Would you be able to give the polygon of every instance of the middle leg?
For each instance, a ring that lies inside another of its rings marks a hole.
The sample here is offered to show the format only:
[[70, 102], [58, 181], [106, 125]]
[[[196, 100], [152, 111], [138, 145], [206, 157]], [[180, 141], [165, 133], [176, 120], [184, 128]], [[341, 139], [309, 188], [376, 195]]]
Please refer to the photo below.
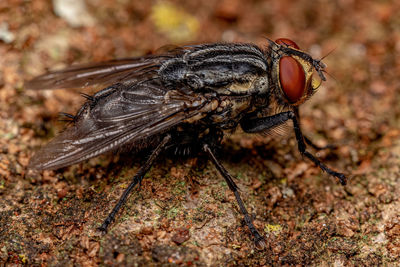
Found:
[[244, 216], [245, 222], [254, 238], [255, 245], [259, 248], [264, 248], [266, 245], [264, 239], [255, 227], [249, 214], [245, 207], [238, 190], [238, 187], [231, 176], [221, 163], [219, 162], [210, 148], [206, 143], [203, 147], [203, 150], [207, 153], [219, 172], [223, 176], [227, 183], [230, 189], [234, 194], [238, 204], [241, 212]]

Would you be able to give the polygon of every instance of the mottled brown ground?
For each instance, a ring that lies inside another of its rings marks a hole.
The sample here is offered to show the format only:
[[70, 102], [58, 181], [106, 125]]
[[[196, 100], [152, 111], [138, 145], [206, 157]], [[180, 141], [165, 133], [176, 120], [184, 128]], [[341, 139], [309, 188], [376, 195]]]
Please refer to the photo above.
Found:
[[[196, 266], [219, 265], [312, 265], [357, 266], [396, 265], [400, 257], [400, 28], [400, 1], [308, 1], [238, 1], [171, 1], [167, 2], [137, 1], [87, 0], [88, 19], [82, 27], [73, 27], [54, 13], [50, 1], [7, 0], [0, 3], [0, 28], [8, 25], [9, 33], [0, 44], [0, 262], [35, 265], [96, 265], [139, 264]], [[90, 62], [149, 53], [166, 44], [182, 44], [221, 41], [242, 41], [265, 45], [265, 38], [289, 37], [316, 58], [329, 54], [325, 59], [330, 75], [317, 94], [301, 108], [303, 130], [319, 144], [333, 143], [339, 145], [339, 149], [317, 153], [326, 164], [351, 175], [348, 185], [344, 187], [299, 156], [293, 135], [273, 138], [235, 134], [225, 140], [223, 163], [236, 178], [247, 206], [255, 218], [255, 224], [267, 239], [267, 249], [260, 251], [255, 250], [232, 194], [213, 166], [200, 158], [189, 160], [160, 159], [143, 182], [140, 192], [134, 192], [107, 235], [98, 234], [96, 229], [108, 213], [142, 162], [144, 156], [133, 158], [126, 154], [121, 157], [103, 156], [82, 164], [59, 170], [37, 173], [27, 170], [28, 159], [34, 152], [64, 127], [57, 120], [59, 111], [74, 113], [85, 100], [75, 91], [24, 91], [23, 81], [45, 71], [75, 62]], [[169, 18], [173, 15], [177, 20], [176, 24]]]

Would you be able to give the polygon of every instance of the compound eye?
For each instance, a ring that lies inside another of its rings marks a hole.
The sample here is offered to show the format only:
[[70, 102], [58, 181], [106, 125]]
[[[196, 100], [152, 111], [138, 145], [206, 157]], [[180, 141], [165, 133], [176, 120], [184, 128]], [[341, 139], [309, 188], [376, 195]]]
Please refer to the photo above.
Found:
[[279, 76], [281, 87], [286, 96], [290, 103], [295, 103], [299, 101], [303, 95], [305, 90], [305, 73], [303, 68], [301, 64], [295, 59], [289, 56], [284, 57], [280, 58], [279, 69]]
[[276, 40], [275, 39], [275, 43], [282, 45], [283, 45], [295, 48], [296, 49], [300, 49], [298, 45], [293, 41], [289, 39], [285, 38], [280, 38]]

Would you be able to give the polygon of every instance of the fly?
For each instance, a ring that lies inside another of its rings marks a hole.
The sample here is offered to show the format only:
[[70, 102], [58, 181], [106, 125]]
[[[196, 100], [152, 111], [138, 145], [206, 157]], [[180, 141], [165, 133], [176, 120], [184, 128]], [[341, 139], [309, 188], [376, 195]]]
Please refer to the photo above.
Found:
[[215, 152], [221, 142], [224, 132], [231, 132], [240, 126], [246, 133], [266, 133], [291, 120], [300, 153], [308, 158], [322, 170], [335, 177], [344, 185], [346, 181], [346, 177], [328, 167], [306, 150], [306, 144], [316, 147], [311, 141], [303, 136], [299, 123], [298, 106], [312, 96], [317, 89], [313, 80], [313, 70], [324, 80], [325, 65], [299, 49], [296, 43], [288, 39], [281, 38], [275, 41], [268, 40], [267, 46], [262, 49], [252, 44], [220, 43], [181, 47], [161, 54], [72, 67], [42, 75], [26, 83], [28, 89], [68, 88], [83, 87], [100, 84], [106, 88], [92, 95], [84, 95], [87, 100], [75, 115], [67, 115], [74, 124], [39, 150], [31, 160], [28, 167], [39, 170], [52, 170], [78, 163], [107, 152], [129, 147], [139, 150], [147, 148], [152, 151], [100, 228], [105, 232], [135, 186], [140, 183], [162, 151], [172, 151], [178, 155], [195, 155], [199, 153], [205, 153], [225, 180], [235, 196], [241, 212], [257, 246], [265, 246], [264, 239], [253, 224], [252, 220], [245, 207], [233, 178], [216, 157]]

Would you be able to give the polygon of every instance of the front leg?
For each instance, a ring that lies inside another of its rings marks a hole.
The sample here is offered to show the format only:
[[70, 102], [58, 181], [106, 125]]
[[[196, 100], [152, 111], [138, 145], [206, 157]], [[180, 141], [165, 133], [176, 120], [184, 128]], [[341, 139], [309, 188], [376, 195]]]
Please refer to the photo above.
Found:
[[314, 156], [306, 150], [306, 146], [304, 138], [299, 125], [298, 119], [294, 111], [286, 111], [272, 116], [261, 118], [244, 118], [240, 123], [243, 130], [248, 133], [255, 133], [262, 132], [282, 124], [289, 120], [292, 120], [299, 151], [303, 155], [310, 159], [312, 161], [322, 170], [335, 177], [337, 177], [342, 185], [346, 185], [346, 177], [341, 173], [336, 172], [325, 165]]
[[337, 146], [330, 144], [323, 146], [321, 146], [317, 145], [306, 136], [304, 136], [304, 139], [307, 145], [311, 146], [312, 148], [316, 150], [335, 149], [337, 148]]
[[[317, 145], [311, 140], [306, 136], [304, 136], [304, 140], [306, 144], [310, 146], [314, 149], [317, 150], [334, 149], [337, 147], [333, 145], [329, 145], [323, 146], [322, 147]], [[294, 112], [298, 120], [300, 120], [300, 116], [298, 107], [294, 107]], [[300, 125], [300, 122], [299, 123]]]

